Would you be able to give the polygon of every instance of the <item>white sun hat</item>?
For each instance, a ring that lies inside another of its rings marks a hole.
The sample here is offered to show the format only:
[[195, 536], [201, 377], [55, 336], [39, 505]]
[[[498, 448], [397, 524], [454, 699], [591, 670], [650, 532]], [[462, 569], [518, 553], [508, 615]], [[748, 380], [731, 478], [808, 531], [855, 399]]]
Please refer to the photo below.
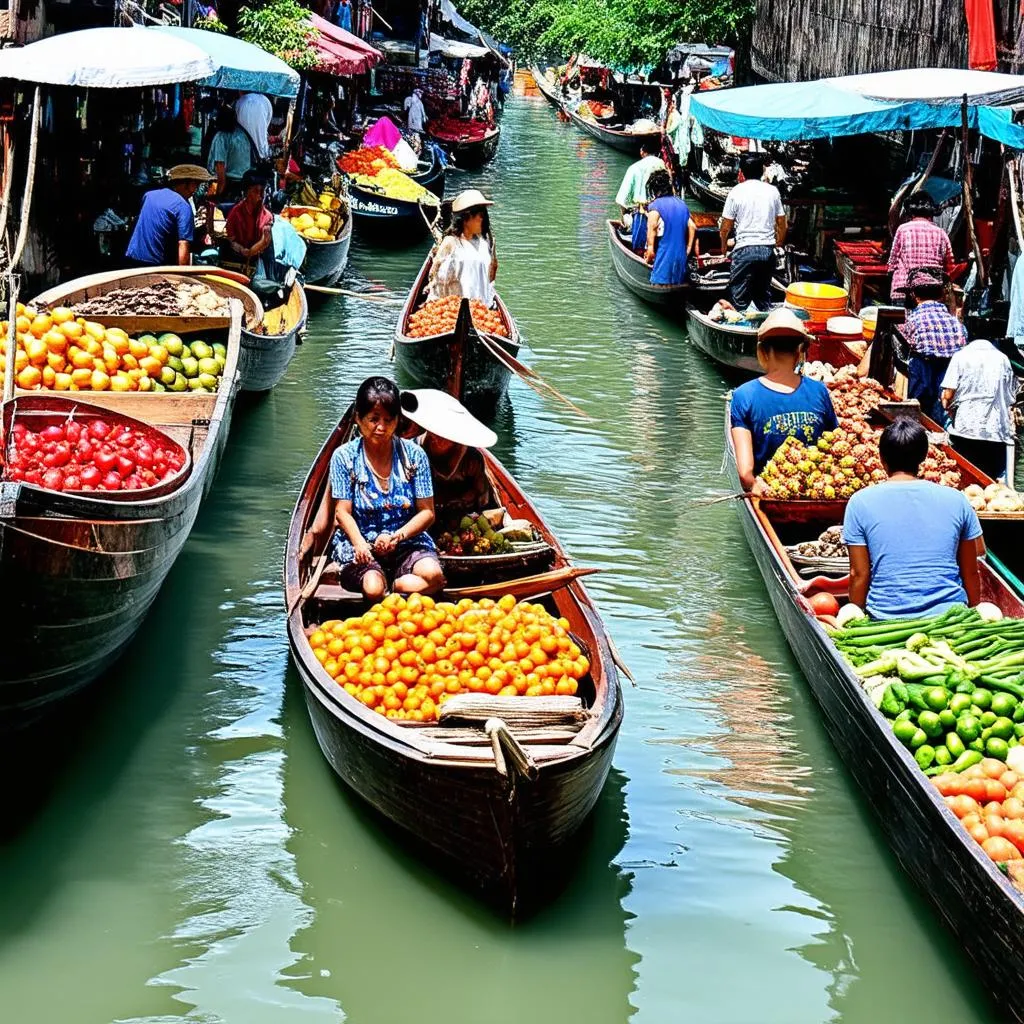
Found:
[[460, 212], [477, 207], [483, 207], [493, 205], [493, 201], [486, 198], [483, 193], [476, 189], [467, 189], [457, 195], [452, 202], [452, 208], [453, 212]]
[[480, 448], [489, 448], [497, 442], [497, 435], [468, 411], [460, 402], [448, 393], [435, 389], [414, 389], [401, 392], [401, 407], [406, 418], [428, 432], [457, 444]]

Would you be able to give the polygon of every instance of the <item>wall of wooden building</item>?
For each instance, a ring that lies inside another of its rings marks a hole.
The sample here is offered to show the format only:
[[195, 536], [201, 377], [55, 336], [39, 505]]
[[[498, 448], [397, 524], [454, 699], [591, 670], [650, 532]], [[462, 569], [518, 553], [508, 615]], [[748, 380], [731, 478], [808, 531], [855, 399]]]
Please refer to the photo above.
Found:
[[[925, 66], [966, 67], [968, 42], [963, 0], [758, 0], [749, 63], [755, 75], [771, 80], [798, 81], [837, 75]], [[995, 0], [999, 69], [1019, 73], [1024, 67], [1020, 46], [1021, 34], [1020, 0]]]

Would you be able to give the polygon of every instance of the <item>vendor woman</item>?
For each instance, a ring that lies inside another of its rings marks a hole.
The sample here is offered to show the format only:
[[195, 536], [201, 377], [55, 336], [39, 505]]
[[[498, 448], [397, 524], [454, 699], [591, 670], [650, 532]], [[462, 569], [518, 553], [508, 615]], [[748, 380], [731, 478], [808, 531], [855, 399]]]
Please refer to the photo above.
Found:
[[498, 266], [489, 220], [488, 207], [494, 204], [478, 190], [470, 189], [460, 193], [452, 202], [452, 224], [437, 249], [430, 272], [429, 300], [453, 296], [479, 300], [489, 307], [494, 305], [495, 297], [494, 282]]
[[497, 435], [472, 415], [457, 399], [445, 392], [433, 389], [402, 391], [401, 403], [404, 416], [411, 424], [417, 440], [427, 454], [433, 478], [435, 507], [440, 528], [451, 529], [465, 516], [494, 506], [494, 500], [481, 449], [490, 447], [497, 441]]
[[401, 409], [398, 387], [385, 377], [370, 377], [361, 384], [355, 399], [355, 416], [360, 436], [333, 452], [330, 465], [330, 485], [336, 529], [331, 545], [333, 558], [341, 567], [340, 580], [345, 589], [360, 591], [370, 601], [380, 600], [391, 587], [396, 593], [434, 593], [445, 583], [434, 542], [427, 531], [434, 521], [434, 501], [430, 468], [426, 452], [415, 443], [396, 437]]
[[847, 505], [842, 532], [850, 554], [849, 600], [876, 618], [913, 618], [940, 614], [954, 604], [976, 605], [980, 600], [978, 555], [982, 530], [976, 513], [961, 491], [917, 478], [918, 471], [929, 450], [926, 430], [916, 421], [902, 416], [885, 428], [879, 442], [879, 452], [889, 480], [856, 492]]
[[792, 311], [778, 307], [767, 316], [758, 331], [757, 360], [765, 371], [764, 375], [737, 388], [731, 399], [731, 433], [740, 481], [744, 489], [758, 495], [766, 494], [767, 488], [758, 475], [775, 452], [788, 437], [795, 437], [806, 444], [814, 444], [825, 431], [837, 429], [838, 423], [828, 390], [822, 383], [803, 376], [796, 370], [804, 358], [809, 337], [801, 322]]

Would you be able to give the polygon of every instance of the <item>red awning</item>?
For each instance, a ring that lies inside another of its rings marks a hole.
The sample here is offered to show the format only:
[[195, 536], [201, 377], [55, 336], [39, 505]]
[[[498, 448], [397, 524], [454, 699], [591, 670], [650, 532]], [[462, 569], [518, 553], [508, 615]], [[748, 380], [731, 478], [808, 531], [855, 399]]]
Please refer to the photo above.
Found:
[[320, 32], [315, 44], [319, 59], [318, 70], [340, 76], [349, 76], [368, 72], [372, 67], [383, 60], [383, 54], [357, 36], [329, 22], [315, 14], [311, 14], [311, 23]]

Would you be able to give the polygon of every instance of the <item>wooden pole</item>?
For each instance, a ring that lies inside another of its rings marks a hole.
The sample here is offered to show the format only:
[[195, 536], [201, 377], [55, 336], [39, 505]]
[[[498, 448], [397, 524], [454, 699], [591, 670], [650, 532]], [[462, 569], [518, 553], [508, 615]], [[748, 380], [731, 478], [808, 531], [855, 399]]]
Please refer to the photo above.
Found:
[[964, 209], [966, 214], [968, 234], [978, 267], [978, 280], [983, 285], [987, 284], [987, 274], [979, 242], [977, 236], [974, 220], [972, 191], [973, 181], [969, 152], [968, 121], [968, 98], [965, 93], [962, 98], [961, 111], [961, 125], [962, 145], [964, 161], [963, 188]]
[[14, 395], [16, 368], [16, 331], [17, 307], [21, 276], [9, 271], [7, 278], [9, 300], [8, 313], [8, 326], [6, 344], [6, 366], [3, 383], [3, 394], [2, 405], [13, 399]]

